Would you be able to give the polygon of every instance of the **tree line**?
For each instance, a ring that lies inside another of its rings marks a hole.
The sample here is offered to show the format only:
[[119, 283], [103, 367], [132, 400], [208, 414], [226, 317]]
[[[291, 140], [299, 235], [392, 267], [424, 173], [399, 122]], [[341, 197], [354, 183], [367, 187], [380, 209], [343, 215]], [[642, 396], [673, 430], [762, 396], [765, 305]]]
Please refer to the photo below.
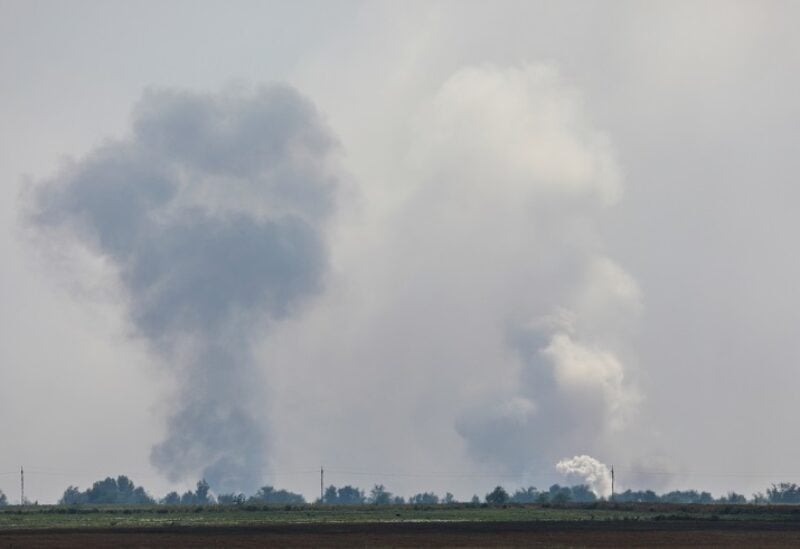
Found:
[[[242, 493], [213, 494], [208, 483], [204, 480], [198, 481], [195, 489], [180, 494], [174, 491], [159, 499], [154, 498], [140, 486], [136, 486], [127, 476], [121, 475], [116, 478], [109, 477], [95, 482], [90, 488], [82, 491], [76, 486], [68, 486], [58, 503], [64, 505], [101, 504], [134, 505], [140, 504], [155, 505], [204, 505], [267, 504], [302, 505], [307, 503], [303, 495], [265, 485], [249, 496]], [[433, 492], [421, 492], [407, 498], [391, 493], [383, 484], [377, 484], [368, 493], [361, 489], [350, 485], [339, 487], [331, 485], [325, 489], [321, 500], [317, 499], [313, 503], [331, 505], [386, 505], [395, 504], [432, 505], [458, 503], [469, 503], [475, 505], [493, 505], [535, 503], [543, 504], [586, 503], [601, 501], [587, 485], [562, 486], [555, 484], [541, 491], [534, 487], [520, 488], [511, 493], [501, 486], [496, 487], [482, 498], [475, 494], [468, 502], [458, 502], [450, 492], [441, 497]], [[784, 482], [773, 484], [764, 492], [755, 493], [750, 499], [733, 491], [715, 499], [709, 492], [693, 490], [676, 490], [659, 495], [651, 490], [628, 490], [614, 495], [613, 500], [617, 502], [725, 504], [800, 504], [800, 488], [797, 484]], [[8, 505], [8, 497], [0, 490], [0, 506]]]

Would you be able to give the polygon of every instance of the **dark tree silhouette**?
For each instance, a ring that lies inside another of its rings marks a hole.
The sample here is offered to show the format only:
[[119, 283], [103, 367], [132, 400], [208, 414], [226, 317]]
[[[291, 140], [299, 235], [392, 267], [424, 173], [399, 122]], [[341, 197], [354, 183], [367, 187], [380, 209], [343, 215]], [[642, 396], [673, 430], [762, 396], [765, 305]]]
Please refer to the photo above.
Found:
[[229, 493], [225, 494], [219, 494], [217, 497], [217, 503], [223, 505], [239, 505], [243, 504], [246, 500], [246, 496], [242, 493]]
[[334, 504], [349, 505], [362, 504], [366, 502], [366, 499], [362, 490], [348, 485], [337, 489], [335, 486], [331, 485], [324, 492], [323, 502], [327, 504]]
[[160, 501], [161, 504], [170, 505], [179, 505], [181, 502], [181, 496], [176, 492], [174, 491], [169, 493], [163, 498]]
[[144, 491], [143, 487], [137, 487], [125, 475], [121, 475], [116, 479], [109, 477], [101, 481], [95, 482], [92, 487], [83, 492], [73, 486], [67, 487], [59, 503], [72, 505], [79, 504], [154, 504], [155, 500]]
[[197, 483], [195, 492], [188, 491], [181, 496], [180, 503], [184, 505], [206, 505], [214, 503], [214, 499], [209, 493], [210, 487], [204, 478], [203, 479], [197, 482]]
[[250, 499], [251, 502], [260, 502], [272, 504], [297, 505], [301, 505], [306, 503], [305, 498], [300, 494], [294, 493], [283, 489], [277, 490], [271, 486], [262, 486]]
[[770, 503], [800, 503], [800, 488], [797, 484], [784, 482], [777, 485], [773, 484], [767, 491], [767, 497]]
[[368, 500], [368, 502], [372, 504], [381, 505], [390, 504], [392, 501], [392, 494], [385, 489], [384, 485], [380, 485], [376, 484], [371, 491]]
[[532, 487], [517, 489], [511, 497], [509, 501], [516, 503], [532, 503], [537, 502], [540, 495], [538, 491], [535, 487], [531, 486]]
[[509, 500], [509, 496], [507, 492], [501, 486], [497, 486], [493, 491], [486, 495], [485, 499], [487, 504], [494, 505], [501, 505], [507, 503]]
[[435, 493], [431, 492], [427, 492], [423, 493], [419, 493], [409, 498], [409, 504], [426, 505], [435, 505], [439, 503], [439, 497]]

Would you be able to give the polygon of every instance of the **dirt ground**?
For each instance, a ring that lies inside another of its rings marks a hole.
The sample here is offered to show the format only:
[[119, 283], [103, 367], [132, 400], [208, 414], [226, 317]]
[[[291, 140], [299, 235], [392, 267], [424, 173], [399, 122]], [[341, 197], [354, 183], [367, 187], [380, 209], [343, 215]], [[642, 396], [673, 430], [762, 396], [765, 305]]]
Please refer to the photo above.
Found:
[[130, 529], [0, 531], [0, 548], [19, 547], [113, 547], [130, 548], [163, 547], [469, 547], [762, 547], [800, 546], [800, 522], [782, 522], [778, 523], [739, 521], [724, 522], [670, 521], [641, 523], [622, 521], [603, 523], [570, 522], [426, 523], [316, 524], [304, 524], [246, 527], [217, 527]]

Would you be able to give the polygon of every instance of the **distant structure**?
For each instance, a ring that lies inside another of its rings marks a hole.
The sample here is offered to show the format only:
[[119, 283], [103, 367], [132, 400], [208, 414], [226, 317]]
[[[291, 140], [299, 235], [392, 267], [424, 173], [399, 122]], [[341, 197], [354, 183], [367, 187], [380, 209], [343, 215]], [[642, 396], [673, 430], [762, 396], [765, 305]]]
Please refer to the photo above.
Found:
[[611, 469], [611, 501], [615, 500], [614, 499], [614, 487], [615, 477], [614, 468], [612, 464]]

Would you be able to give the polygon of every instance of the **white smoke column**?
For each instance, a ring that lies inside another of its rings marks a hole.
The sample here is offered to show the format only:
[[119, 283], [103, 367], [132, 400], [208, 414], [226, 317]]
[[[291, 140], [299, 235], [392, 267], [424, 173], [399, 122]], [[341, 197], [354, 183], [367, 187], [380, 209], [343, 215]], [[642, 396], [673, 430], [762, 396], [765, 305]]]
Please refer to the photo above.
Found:
[[202, 474], [216, 491], [253, 491], [260, 483], [271, 453], [268, 443], [268, 390], [251, 348], [254, 340], [279, 321], [291, 316], [305, 299], [321, 290], [328, 263], [325, 225], [332, 212], [337, 184], [328, 159], [336, 145], [313, 106], [290, 87], [274, 86], [251, 92], [235, 90], [212, 95], [169, 90], [147, 92], [134, 110], [132, 133], [121, 140], [109, 141], [38, 186], [29, 217], [46, 245], [76, 247], [101, 259], [113, 273], [132, 328], [173, 373], [179, 388], [167, 421], [167, 437], [152, 449], [151, 461], [173, 481]]
[[636, 281], [605, 252], [599, 228], [604, 216], [622, 195], [622, 181], [608, 137], [592, 127], [578, 92], [564, 83], [553, 67], [532, 65], [511, 68], [473, 67], [462, 69], [446, 80], [418, 120], [419, 145], [412, 156], [419, 184], [404, 217], [416, 221], [410, 231], [416, 257], [427, 255], [420, 265], [435, 265], [443, 274], [437, 288], [424, 290], [442, 298], [441, 309], [467, 311], [458, 322], [469, 316], [483, 320], [482, 331], [459, 336], [459, 346], [497, 338], [496, 356], [477, 359], [509, 385], [485, 381], [486, 393], [474, 407], [467, 406], [455, 425], [478, 462], [493, 462], [518, 475], [546, 469], [562, 456], [584, 451], [602, 452], [609, 438], [623, 430], [639, 397], [625, 363], [628, 336], [637, 319], [641, 298]]
[[585, 484], [599, 497], [610, 497], [612, 488], [611, 475], [609, 467], [593, 457], [586, 455], [580, 455], [572, 458], [560, 460], [555, 466], [558, 472], [566, 477], [568, 482], [575, 484]]

